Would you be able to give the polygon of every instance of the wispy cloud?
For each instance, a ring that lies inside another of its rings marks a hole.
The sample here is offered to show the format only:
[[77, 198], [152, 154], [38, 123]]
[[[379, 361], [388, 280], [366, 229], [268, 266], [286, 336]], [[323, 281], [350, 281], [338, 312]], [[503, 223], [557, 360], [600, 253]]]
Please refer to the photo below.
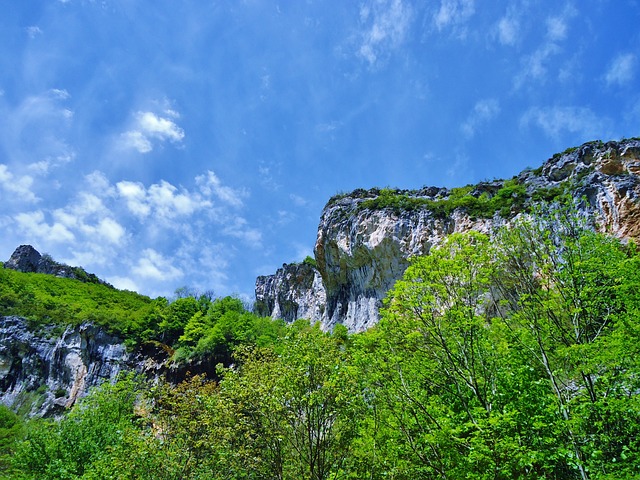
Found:
[[26, 28], [27, 33], [30, 38], [34, 38], [42, 34], [42, 30], [37, 25], [33, 25]]
[[512, 17], [506, 16], [501, 18], [497, 25], [498, 38], [500, 42], [504, 45], [512, 45], [516, 43], [519, 26], [518, 20]]
[[67, 105], [70, 95], [65, 89], [51, 89], [41, 93], [27, 96], [15, 105], [0, 102], [0, 147], [10, 159], [12, 165], [23, 165], [36, 164], [44, 170], [52, 166], [62, 164], [73, 159], [75, 155], [74, 149], [70, 147], [66, 138], [73, 121], [74, 113]]
[[634, 78], [636, 67], [637, 59], [636, 55], [629, 53], [620, 54], [613, 59], [605, 75], [605, 80], [608, 85], [622, 85], [630, 82]]
[[14, 218], [17, 228], [26, 235], [31, 238], [49, 243], [70, 243], [76, 240], [75, 235], [65, 226], [58, 222], [48, 223], [45, 218], [45, 213], [41, 210], [37, 210], [32, 212], [25, 212], [17, 214]]
[[160, 221], [167, 219], [181, 218], [192, 214], [198, 210], [212, 206], [211, 201], [198, 193], [191, 192], [185, 189], [181, 189], [163, 180], [156, 184], [152, 184], [147, 188], [140, 182], [123, 181], [116, 183], [115, 187], [121, 199], [125, 201], [130, 212], [139, 217], [143, 218], [153, 214], [154, 218]]
[[165, 110], [162, 116], [149, 111], [138, 111], [134, 116], [134, 123], [132, 128], [122, 134], [120, 138], [120, 145], [126, 149], [134, 149], [143, 154], [151, 152], [156, 144], [161, 144], [168, 141], [174, 143], [179, 143], [184, 139], [185, 133], [173, 120], [180, 116], [173, 110]]
[[[228, 186], [212, 170], [197, 176], [189, 189], [163, 180], [150, 184], [125, 180], [113, 183], [101, 171], [94, 171], [78, 182], [80, 190], [58, 208], [40, 208], [7, 215], [1, 219], [3, 225], [34, 244], [57, 250], [59, 260], [74, 265], [111, 270], [113, 274], [106, 279], [121, 288], [137, 290], [141, 287], [146, 294], [166, 295], [168, 285], [183, 278], [189, 272], [190, 282], [197, 282], [197, 288], [216, 288], [224, 291], [229, 261], [242, 243], [249, 248], [259, 248], [262, 244], [262, 232], [238, 213], [248, 192]], [[16, 179], [5, 165], [0, 165], [0, 189], [6, 183], [17, 185]]]
[[495, 99], [491, 98], [492, 99], [484, 99], [477, 102], [472, 111], [464, 122], [461, 127], [462, 131], [466, 137], [470, 138], [474, 136], [478, 128], [483, 124], [488, 122], [494, 118], [499, 114], [500, 110], [499, 102]]
[[8, 193], [8, 197], [4, 195], [0, 196], [4, 202], [9, 202], [22, 201], [28, 203], [33, 203], [39, 199], [32, 191], [33, 178], [29, 175], [17, 176], [10, 172], [8, 165], [0, 164], [0, 192]]
[[222, 184], [221, 180], [216, 175], [213, 171], [208, 171], [206, 174], [196, 177], [196, 183], [200, 188], [201, 192], [206, 196], [215, 195], [220, 200], [229, 205], [236, 207], [241, 207], [243, 204], [243, 200], [247, 195], [246, 190], [237, 190]]
[[513, 3], [509, 5], [505, 14], [496, 24], [494, 33], [501, 44], [507, 46], [512, 46], [516, 44], [520, 41], [521, 29], [521, 19], [525, 11], [525, 7], [517, 3]]
[[532, 107], [523, 114], [520, 120], [521, 126], [526, 127], [534, 126], [542, 129], [545, 134], [551, 138], [558, 139], [563, 133], [567, 132], [580, 135], [582, 138], [601, 137], [606, 130], [605, 120], [596, 115], [591, 109], [585, 107], [563, 106], [554, 106], [550, 107]]
[[475, 0], [441, 0], [440, 5], [433, 17], [434, 24], [439, 31], [448, 28], [460, 28], [468, 21], [475, 12]]
[[515, 80], [515, 84], [516, 88], [520, 88], [527, 82], [532, 80], [537, 81], [542, 81], [546, 80], [548, 71], [551, 66], [553, 57], [562, 51], [561, 44], [567, 37], [569, 28], [569, 22], [577, 13], [574, 8], [568, 5], [557, 15], [547, 17], [545, 24], [546, 30], [544, 40], [535, 51], [523, 58], [521, 62], [522, 66], [521, 70]]
[[137, 263], [132, 269], [133, 274], [144, 279], [149, 279], [158, 281], [163, 280], [173, 280], [181, 278], [184, 274], [181, 270], [174, 265], [171, 260], [166, 258], [160, 253], [150, 248], [142, 250], [142, 254]]
[[368, 62], [369, 66], [374, 66], [388, 57], [392, 51], [402, 43], [410, 26], [412, 12], [410, 6], [399, 0], [379, 0], [366, 3], [360, 8], [360, 21], [363, 26], [361, 34], [361, 40], [358, 51], [358, 55]]

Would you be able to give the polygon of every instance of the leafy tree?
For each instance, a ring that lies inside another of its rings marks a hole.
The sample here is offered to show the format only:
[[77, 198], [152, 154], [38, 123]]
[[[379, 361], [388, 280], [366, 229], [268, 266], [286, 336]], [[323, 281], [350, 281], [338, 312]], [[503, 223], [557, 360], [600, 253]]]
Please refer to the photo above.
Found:
[[121, 442], [126, 433], [135, 427], [136, 419], [134, 408], [140, 385], [134, 377], [128, 376], [113, 385], [106, 383], [94, 390], [86, 397], [65, 417], [60, 421], [35, 420], [28, 427], [25, 439], [17, 448], [14, 460], [16, 466], [26, 477], [40, 480], [53, 479], [73, 479], [80, 478], [91, 469], [92, 464], [98, 460]]
[[0, 404], [0, 476], [10, 476], [13, 470], [12, 463], [12, 459], [17, 443], [22, 437], [24, 433], [24, 421], [10, 409], [4, 405]]
[[[611, 412], [611, 404], [630, 406], [636, 402], [627, 395], [631, 386], [629, 380], [636, 375], [619, 358], [611, 355], [620, 339], [620, 322], [629, 323], [630, 306], [638, 303], [638, 278], [629, 267], [631, 263], [618, 241], [592, 231], [587, 224], [571, 207], [549, 209], [500, 233], [498, 258], [502, 269], [493, 281], [506, 309], [502, 309], [502, 320], [532, 364], [539, 366], [547, 378], [555, 399], [561, 422], [560, 437], [566, 440], [568, 449], [567, 462], [576, 468], [583, 480], [595, 475], [593, 459], [601, 457], [596, 463], [600, 472], [606, 472], [601, 459], [609, 449], [598, 440], [609, 437], [617, 421], [612, 420], [621, 412]], [[604, 462], [620, 462], [623, 450], [631, 448], [626, 440]], [[638, 426], [638, 410], [632, 410], [634, 420], [626, 426]], [[628, 451], [624, 456], [629, 460], [636, 455]], [[628, 431], [621, 430], [622, 437], [628, 439]], [[613, 424], [603, 419], [610, 416]]]
[[[246, 434], [256, 439], [255, 444], [261, 451], [260, 466], [266, 477], [283, 479], [306, 478], [316, 480], [336, 478], [340, 475], [351, 450], [363, 412], [362, 395], [351, 365], [349, 352], [340, 339], [321, 332], [318, 327], [307, 327], [299, 322], [284, 340], [280, 354], [276, 355], [263, 350], [246, 351], [240, 355], [240, 370], [227, 370], [221, 385], [221, 394], [234, 413], [234, 424], [244, 426]], [[254, 454], [250, 454], [242, 461], [253, 463]]]

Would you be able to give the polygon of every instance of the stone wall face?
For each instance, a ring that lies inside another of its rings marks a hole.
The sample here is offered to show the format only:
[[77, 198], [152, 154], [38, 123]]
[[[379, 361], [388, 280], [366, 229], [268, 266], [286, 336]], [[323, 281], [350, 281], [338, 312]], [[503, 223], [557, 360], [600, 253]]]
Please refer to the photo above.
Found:
[[[424, 207], [403, 211], [391, 208], [374, 210], [360, 207], [362, 202], [376, 197], [380, 192], [375, 189], [357, 191], [330, 200], [322, 211], [315, 248], [315, 258], [320, 281], [311, 282], [311, 276], [295, 276], [286, 266], [274, 275], [258, 278], [255, 298], [262, 314], [291, 321], [301, 317], [320, 322], [324, 329], [330, 329], [337, 324], [343, 324], [352, 332], [364, 330], [377, 323], [382, 300], [393, 285], [404, 273], [412, 256], [428, 254], [431, 247], [438, 244], [449, 234], [473, 230], [490, 233], [508, 220], [496, 213], [492, 218], [473, 218], [462, 209], [457, 209], [444, 218]], [[596, 228], [624, 239], [640, 240], [640, 139], [617, 142], [591, 142], [548, 159], [539, 170], [525, 170], [515, 178], [519, 184], [525, 185], [529, 197], [536, 192], [569, 184], [584, 213], [594, 219]], [[445, 199], [451, 192], [444, 188], [429, 187], [416, 191], [399, 192], [404, 195], [422, 199]], [[504, 185], [504, 181], [483, 182], [475, 186], [476, 193], [496, 191]]]

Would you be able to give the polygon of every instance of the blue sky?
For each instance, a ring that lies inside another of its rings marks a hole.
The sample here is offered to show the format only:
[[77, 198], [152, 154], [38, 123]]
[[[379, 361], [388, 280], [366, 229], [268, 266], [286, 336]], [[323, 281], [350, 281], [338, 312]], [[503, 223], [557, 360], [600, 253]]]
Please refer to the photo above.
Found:
[[117, 286], [153, 296], [170, 295], [180, 286], [252, 298], [256, 275], [273, 273], [284, 262], [300, 261], [312, 252], [321, 210], [330, 196], [357, 188], [384, 187], [460, 186], [486, 179], [511, 177], [527, 166], [535, 167], [557, 152], [593, 139], [609, 140], [640, 135], [640, 5], [637, 0], [512, 1], [446, 0], [285, 1], [133, 0], [0, 0], [0, 259], [6, 260], [18, 244], [29, 243], [60, 261], [81, 266]]

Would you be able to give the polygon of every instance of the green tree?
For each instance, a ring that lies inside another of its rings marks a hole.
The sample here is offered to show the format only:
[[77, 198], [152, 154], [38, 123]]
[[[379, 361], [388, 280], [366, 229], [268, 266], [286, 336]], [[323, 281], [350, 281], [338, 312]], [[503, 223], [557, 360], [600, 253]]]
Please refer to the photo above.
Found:
[[132, 376], [127, 376], [113, 385], [106, 383], [95, 389], [78, 403], [68, 415], [59, 421], [36, 420], [30, 424], [24, 441], [18, 445], [14, 460], [17, 468], [29, 478], [39, 479], [71, 479], [80, 478], [91, 469], [91, 465], [104, 455], [108, 455], [109, 450], [121, 442], [125, 432], [135, 427], [136, 418], [134, 407], [141, 383]]
[[6, 475], [8, 478], [14, 470], [12, 464], [12, 458], [14, 454], [17, 442], [22, 439], [24, 432], [24, 421], [10, 409], [4, 405], [0, 404], [0, 476]]
[[[227, 370], [221, 385], [221, 394], [236, 416], [233, 423], [246, 427], [246, 434], [256, 439], [255, 445], [262, 451], [261, 464], [267, 478], [323, 480], [340, 477], [351, 450], [363, 414], [362, 393], [350, 360], [350, 353], [342, 338], [321, 332], [318, 327], [309, 327], [298, 323], [284, 340], [278, 355], [262, 350], [249, 350], [239, 355], [240, 365], [238, 370]], [[254, 459], [255, 455], [247, 455], [247, 459]]]

